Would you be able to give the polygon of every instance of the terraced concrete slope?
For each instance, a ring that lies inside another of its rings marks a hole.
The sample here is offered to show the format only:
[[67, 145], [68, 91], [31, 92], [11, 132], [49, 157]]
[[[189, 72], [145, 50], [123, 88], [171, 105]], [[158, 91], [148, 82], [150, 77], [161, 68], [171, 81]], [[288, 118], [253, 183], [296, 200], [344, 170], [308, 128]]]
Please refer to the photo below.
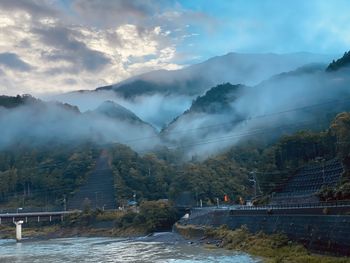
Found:
[[102, 209], [115, 209], [116, 205], [114, 191], [114, 181], [112, 171], [109, 164], [109, 160], [108, 156], [106, 152], [102, 152], [101, 155], [97, 161], [96, 166], [94, 170], [90, 175], [86, 182], [70, 200], [68, 200], [68, 209], [83, 209], [89, 206], [93, 209], [99, 208]]

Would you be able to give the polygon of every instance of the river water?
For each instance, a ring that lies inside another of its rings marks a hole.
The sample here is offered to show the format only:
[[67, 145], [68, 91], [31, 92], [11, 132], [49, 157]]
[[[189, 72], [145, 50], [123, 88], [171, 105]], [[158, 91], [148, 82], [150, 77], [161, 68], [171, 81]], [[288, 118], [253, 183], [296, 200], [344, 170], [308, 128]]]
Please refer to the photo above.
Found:
[[234, 263], [246, 263], [259, 262], [261, 261], [246, 254], [238, 253], [221, 249], [206, 249], [202, 246], [188, 243], [187, 242], [169, 241], [165, 242], [155, 241], [140, 238], [136, 239], [106, 238], [88, 238], [78, 237], [76, 238], [64, 238], [17, 243], [13, 240], [0, 240], [0, 262], [12, 263], [32, 262], [30, 263], [43, 262], [47, 263], [56, 262], [73, 262], [106, 262], [159, 263], [163, 262], [176, 263], [197, 263], [201, 262]]

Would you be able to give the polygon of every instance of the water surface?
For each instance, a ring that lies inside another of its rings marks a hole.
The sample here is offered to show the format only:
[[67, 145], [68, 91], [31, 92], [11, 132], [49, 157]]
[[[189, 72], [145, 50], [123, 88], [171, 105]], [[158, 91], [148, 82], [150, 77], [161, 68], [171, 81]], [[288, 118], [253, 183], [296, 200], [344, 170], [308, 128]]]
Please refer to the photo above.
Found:
[[17, 262], [30, 262], [34, 263], [39, 262], [51, 263], [56, 262], [117, 262], [135, 262], [156, 263], [160, 262], [179, 263], [197, 263], [201, 262], [205, 263], [209, 262], [228, 263], [245, 263], [260, 262], [260, 261], [246, 254], [232, 252], [221, 249], [206, 249], [202, 246], [190, 244], [183, 242], [156, 242], [143, 239], [99, 238], [88, 238], [78, 237], [76, 238], [65, 238], [17, 243], [13, 240], [0, 240], [0, 262], [12, 263]]

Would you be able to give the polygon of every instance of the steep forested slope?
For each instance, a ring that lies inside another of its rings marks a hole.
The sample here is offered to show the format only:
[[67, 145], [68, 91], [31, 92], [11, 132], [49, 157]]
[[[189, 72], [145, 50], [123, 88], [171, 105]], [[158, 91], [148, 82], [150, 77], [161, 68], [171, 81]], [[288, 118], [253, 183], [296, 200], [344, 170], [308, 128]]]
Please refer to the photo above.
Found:
[[349, 68], [350, 66], [350, 51], [344, 53], [343, 57], [340, 58], [336, 60], [334, 60], [328, 65], [327, 70], [329, 72], [336, 71], [343, 68]]

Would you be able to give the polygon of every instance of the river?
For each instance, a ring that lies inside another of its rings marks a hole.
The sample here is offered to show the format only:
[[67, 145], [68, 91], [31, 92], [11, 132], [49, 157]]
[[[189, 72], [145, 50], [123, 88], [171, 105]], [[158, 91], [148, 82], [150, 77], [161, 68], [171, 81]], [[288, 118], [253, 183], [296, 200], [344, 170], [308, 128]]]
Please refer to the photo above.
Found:
[[28, 241], [17, 243], [13, 240], [4, 239], [0, 241], [0, 262], [12, 263], [29, 262], [33, 263], [40, 262], [50, 263], [65, 262], [65, 263], [74, 262], [106, 262], [159, 263], [163, 262], [176, 263], [197, 263], [201, 262], [234, 263], [248, 263], [259, 262], [261, 261], [246, 254], [229, 251], [221, 249], [206, 249], [202, 246], [180, 241], [169, 240], [165, 242], [144, 238], [132, 239], [110, 238], [91, 238], [77, 237], [75, 238], [63, 238], [46, 240]]

